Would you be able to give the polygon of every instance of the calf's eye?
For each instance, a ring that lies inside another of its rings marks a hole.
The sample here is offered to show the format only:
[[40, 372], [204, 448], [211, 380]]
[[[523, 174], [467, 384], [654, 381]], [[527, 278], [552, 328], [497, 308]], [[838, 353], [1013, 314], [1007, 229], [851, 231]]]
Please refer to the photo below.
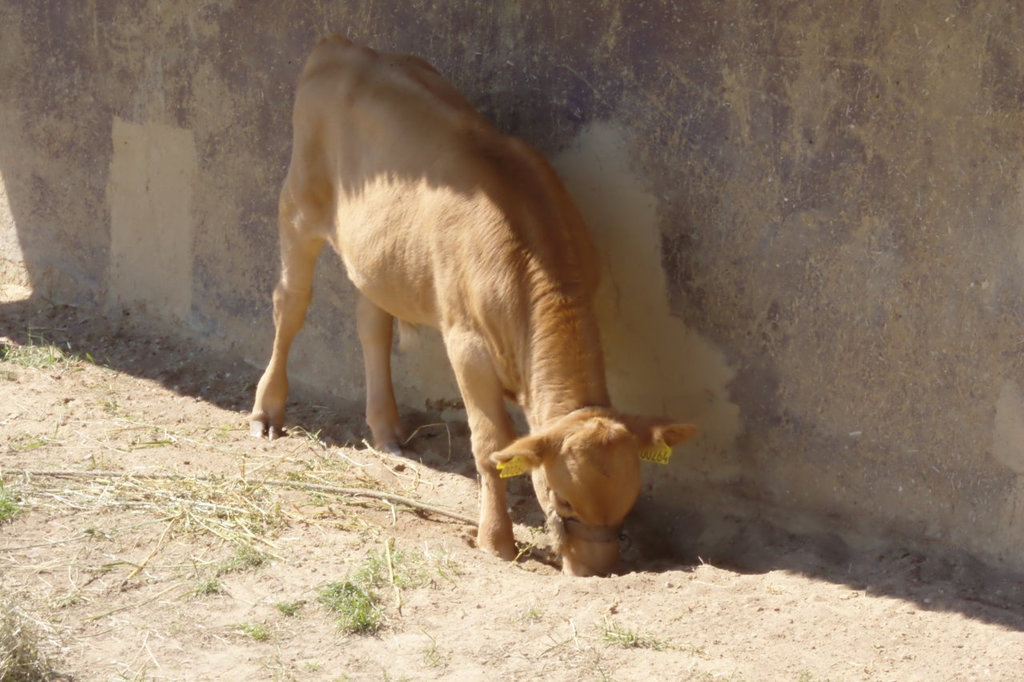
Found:
[[572, 504], [556, 493], [554, 496], [556, 512], [563, 517], [571, 517], [575, 513]]

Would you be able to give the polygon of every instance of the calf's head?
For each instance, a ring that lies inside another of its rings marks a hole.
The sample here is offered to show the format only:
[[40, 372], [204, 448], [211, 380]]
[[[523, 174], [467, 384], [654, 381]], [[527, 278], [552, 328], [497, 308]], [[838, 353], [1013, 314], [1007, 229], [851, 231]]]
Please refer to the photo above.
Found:
[[577, 576], [606, 575], [614, 569], [618, 559], [618, 536], [624, 519], [635, 503], [641, 488], [641, 459], [667, 464], [672, 446], [693, 436], [696, 427], [663, 419], [623, 415], [606, 408], [585, 408], [571, 413], [538, 433], [522, 437], [490, 457], [503, 478], [530, 472], [538, 500], [547, 516], [557, 549], [561, 555], [563, 573]]

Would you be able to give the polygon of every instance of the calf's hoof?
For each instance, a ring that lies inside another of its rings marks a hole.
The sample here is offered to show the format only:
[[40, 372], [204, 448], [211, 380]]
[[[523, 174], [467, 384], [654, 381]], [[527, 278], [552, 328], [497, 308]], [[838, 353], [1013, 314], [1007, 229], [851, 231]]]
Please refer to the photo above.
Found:
[[387, 444], [375, 445], [374, 449], [382, 453], [395, 456], [403, 456], [403, 451], [400, 445], [396, 443], [389, 443]]
[[372, 436], [373, 448], [380, 452], [398, 456], [403, 455], [402, 445], [404, 442], [404, 433], [400, 426], [390, 423], [383, 425], [374, 422], [367, 420]]
[[497, 539], [486, 537], [482, 534], [478, 532], [477, 537], [477, 546], [481, 549], [502, 559], [508, 561], [512, 561], [517, 558], [518, 552], [513, 538], [505, 538]]
[[285, 435], [285, 431], [283, 427], [273, 425], [266, 421], [259, 419], [251, 419], [249, 423], [250, 427], [250, 436], [258, 438], [266, 438], [272, 441]]

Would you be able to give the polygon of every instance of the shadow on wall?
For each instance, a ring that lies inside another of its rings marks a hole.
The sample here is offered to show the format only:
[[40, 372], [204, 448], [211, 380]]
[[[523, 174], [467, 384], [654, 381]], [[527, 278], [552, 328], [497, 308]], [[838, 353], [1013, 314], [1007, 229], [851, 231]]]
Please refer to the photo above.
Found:
[[[43, 296], [51, 295], [79, 277], [87, 283], [96, 281], [72, 259], [63, 258], [69, 247], [83, 248], [82, 242], [76, 244], [51, 225], [51, 214], [59, 198], [53, 197], [54, 189], [38, 155], [31, 153], [30, 145], [20, 133], [23, 118], [0, 105], [0, 281], [5, 298], [25, 296], [30, 291]], [[86, 283], [86, 291], [96, 288]], [[38, 213], [32, 206], [40, 206]], [[34, 221], [29, 216], [39, 216]]]

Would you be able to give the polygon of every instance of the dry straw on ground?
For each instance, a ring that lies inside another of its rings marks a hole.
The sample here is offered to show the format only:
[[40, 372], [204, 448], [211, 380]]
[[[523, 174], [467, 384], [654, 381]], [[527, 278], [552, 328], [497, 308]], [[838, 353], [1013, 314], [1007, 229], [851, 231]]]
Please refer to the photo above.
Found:
[[[403, 506], [425, 514], [445, 517], [472, 525], [476, 523], [475, 519], [463, 514], [434, 505], [430, 505], [409, 497], [379, 490], [334, 486], [296, 480], [289, 481], [270, 479], [254, 480], [236, 479], [199, 475], [188, 476], [173, 474], [103, 471], [0, 470], [0, 477], [12, 474], [27, 478], [42, 477], [91, 480], [120, 480], [124, 485], [139, 487], [149, 482], [172, 481], [194, 488], [203, 487], [216, 492], [218, 497], [237, 496], [246, 490], [253, 492], [262, 487], [272, 487], [287, 488], [351, 498], [363, 498], [377, 500], [393, 505]], [[243, 496], [244, 503], [251, 502], [251, 498]], [[229, 488], [238, 488], [233, 494]]]
[[7, 682], [36, 682], [50, 678], [52, 669], [50, 659], [61, 648], [54, 628], [43, 620], [34, 617], [24, 609], [10, 596], [2, 596], [0, 600], [0, 680]]

